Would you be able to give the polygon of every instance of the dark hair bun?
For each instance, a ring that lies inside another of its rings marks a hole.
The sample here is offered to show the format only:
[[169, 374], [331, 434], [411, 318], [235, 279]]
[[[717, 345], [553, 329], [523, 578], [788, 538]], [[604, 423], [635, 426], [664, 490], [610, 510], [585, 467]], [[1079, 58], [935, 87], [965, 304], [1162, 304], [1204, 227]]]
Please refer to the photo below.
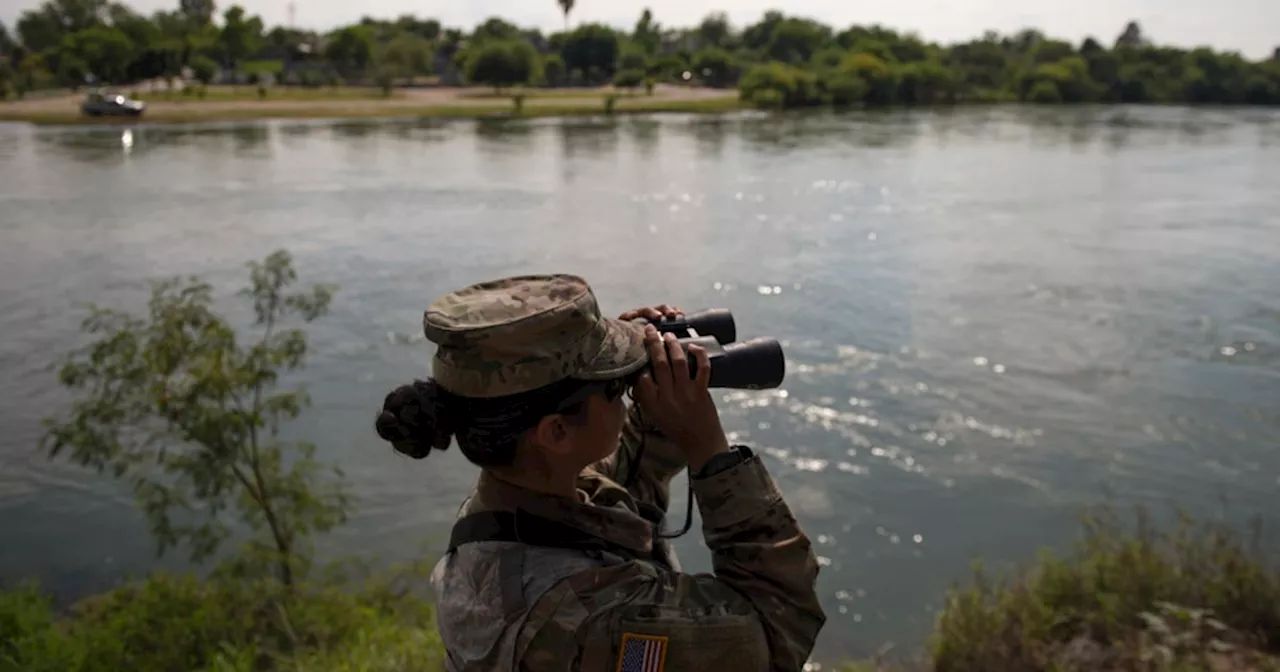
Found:
[[445, 450], [449, 447], [453, 432], [444, 418], [447, 414], [443, 412], [440, 391], [433, 379], [399, 387], [388, 394], [375, 423], [376, 431], [381, 438], [391, 443], [395, 450], [416, 459], [423, 459], [434, 449]]

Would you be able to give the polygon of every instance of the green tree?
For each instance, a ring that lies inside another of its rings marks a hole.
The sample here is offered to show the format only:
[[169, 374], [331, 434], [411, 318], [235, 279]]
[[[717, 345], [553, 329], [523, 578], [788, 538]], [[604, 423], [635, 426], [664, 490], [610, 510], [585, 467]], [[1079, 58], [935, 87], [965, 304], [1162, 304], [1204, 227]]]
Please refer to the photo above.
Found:
[[611, 79], [617, 63], [619, 47], [617, 34], [610, 27], [599, 24], [589, 24], [581, 26], [565, 36], [561, 51], [566, 68], [570, 70], [580, 70], [585, 73], [595, 70], [602, 77]]
[[848, 52], [844, 49], [837, 46], [828, 46], [815, 53], [810, 62], [810, 67], [819, 71], [827, 71], [838, 67], [844, 59]]
[[759, 22], [750, 25], [745, 28], [742, 35], [742, 42], [746, 48], [755, 51], [763, 50], [771, 41], [776, 27], [784, 21], [785, 17], [780, 11], [772, 10], [765, 13]]
[[959, 87], [955, 73], [936, 61], [922, 61], [902, 66], [898, 72], [898, 92], [896, 97], [898, 102], [908, 105], [926, 105], [955, 102]]
[[211, 25], [216, 11], [216, 5], [214, 0], [179, 0], [179, 12], [193, 28], [197, 28]]
[[[661, 25], [654, 21], [651, 10], [646, 7], [636, 24], [631, 39], [634, 46], [646, 57], [651, 57], [657, 54], [661, 45]], [[627, 69], [627, 65], [622, 65], [623, 69]]]
[[421, 20], [411, 15], [403, 15], [396, 20], [395, 25], [400, 32], [408, 33], [419, 36], [426, 40], [435, 40], [440, 36], [441, 30], [441, 25], [439, 21], [434, 19]]
[[860, 103], [866, 98], [868, 91], [867, 85], [861, 78], [847, 72], [839, 71], [826, 72], [820, 83], [827, 99], [836, 107], [844, 107]]
[[481, 24], [472, 32], [472, 44], [487, 40], [510, 40], [519, 38], [521, 34], [519, 27], [498, 17], [491, 17]]
[[[1088, 66], [1084, 59], [1074, 56], [1055, 63], [1041, 65], [1023, 76], [1020, 81], [1021, 98], [1034, 102], [1059, 102], [1072, 103], [1087, 102], [1093, 100], [1099, 95], [1097, 86], [1090, 77]], [[1048, 93], [1051, 87], [1056, 95]], [[1051, 86], [1039, 86], [1046, 82]]]
[[183, 37], [184, 44], [183, 49], [188, 61], [198, 56], [202, 56], [216, 60], [222, 57], [222, 50], [220, 42], [220, 32], [217, 27], [210, 23], [190, 28], [184, 32]]
[[713, 47], [726, 48], [730, 45], [733, 35], [732, 25], [724, 12], [714, 12], [704, 17], [695, 32], [699, 39], [701, 48], [708, 48]]
[[874, 36], [870, 36], [858, 39], [847, 48], [850, 53], [864, 53], [869, 54], [886, 63], [892, 63], [898, 60], [895, 56], [890, 44]]
[[395, 37], [381, 49], [378, 60], [383, 67], [389, 68], [395, 77], [412, 77], [431, 74], [432, 68], [432, 51], [430, 42], [416, 33], [405, 32]]
[[544, 80], [548, 86], [560, 86], [565, 82], [566, 71], [563, 59], [559, 55], [553, 53], [546, 56], [543, 60], [543, 72]]
[[390, 97], [393, 92], [395, 81], [400, 72], [396, 69], [384, 64], [376, 67], [374, 74], [375, 80], [384, 97]]
[[649, 60], [646, 53], [635, 46], [631, 46], [623, 50], [618, 60], [617, 68], [620, 70], [637, 70], [643, 72], [648, 70]]
[[468, 50], [465, 66], [465, 74], [468, 81], [473, 83], [489, 85], [499, 90], [503, 87], [528, 83], [538, 78], [537, 67], [540, 63], [540, 58], [531, 45], [522, 40], [506, 40], [504, 41], [488, 41]]
[[746, 72], [739, 84], [740, 99], [760, 107], [794, 108], [819, 105], [824, 101], [817, 77], [811, 72], [777, 62], [754, 66]]
[[74, 91], [86, 83], [87, 77], [91, 72], [90, 67], [77, 54], [63, 50], [57, 54], [55, 69], [55, 75], [60, 84], [69, 88]]
[[134, 81], [168, 76], [177, 73], [182, 61], [182, 45], [180, 33], [165, 34], [157, 21], [137, 13], [123, 5], [114, 4], [108, 7], [110, 25], [128, 37], [133, 46], [133, 55], [126, 69], [125, 80]]
[[1034, 82], [1025, 97], [1028, 102], [1043, 104], [1052, 104], [1064, 102], [1061, 93], [1053, 80], [1049, 79], [1041, 79]]
[[627, 70], [620, 70], [615, 77], [614, 82], [615, 87], [633, 90], [643, 84], [645, 79], [644, 72], [640, 70], [631, 69]]
[[1009, 56], [994, 36], [989, 36], [981, 40], [957, 45], [950, 50], [950, 60], [960, 76], [963, 86], [971, 89], [984, 90], [1000, 89], [1004, 83], [1005, 72], [1008, 68]]
[[260, 17], [247, 15], [243, 7], [234, 4], [223, 15], [223, 26], [219, 35], [219, 41], [228, 66], [233, 69], [238, 69], [240, 63], [259, 50], [263, 42], [264, 25]]
[[1039, 42], [1033, 47], [1030, 53], [1033, 62], [1037, 64], [1055, 63], [1075, 54], [1074, 47], [1071, 43], [1059, 40], [1051, 40], [1047, 39]]
[[66, 36], [93, 27], [105, 24], [107, 5], [106, 0], [47, 0], [36, 9], [25, 11], [20, 15], [15, 26], [18, 35], [25, 47], [32, 52], [41, 52], [58, 47]]
[[930, 58], [931, 48], [922, 41], [918, 36], [911, 34], [904, 36], [893, 35], [893, 39], [889, 46], [893, 59], [901, 63], [922, 62]]
[[14, 89], [20, 99], [26, 92], [38, 89], [50, 82], [51, 76], [48, 70], [47, 60], [43, 54], [28, 54], [19, 62], [14, 82]]
[[331, 35], [324, 48], [324, 57], [344, 74], [355, 75], [363, 73], [373, 61], [375, 50], [374, 30], [368, 26], [348, 26], [340, 29]]
[[289, 254], [281, 250], [250, 266], [250, 287], [241, 293], [251, 300], [261, 334], [251, 345], [242, 344], [234, 327], [213, 309], [213, 287], [197, 278], [176, 278], [154, 283], [147, 314], [142, 317], [94, 306], [82, 326], [93, 341], [67, 358], [59, 372], [59, 381], [76, 395], [68, 415], [47, 419], [43, 446], [51, 454], [129, 480], [162, 554], [184, 543], [195, 562], [213, 555], [232, 532], [226, 518], [229, 509], [253, 532], [240, 562], [266, 561], [283, 584], [290, 587], [309, 567], [308, 535], [329, 530], [344, 520], [348, 500], [339, 479], [322, 479], [312, 444], [283, 442], [276, 437], [281, 423], [297, 417], [308, 401], [304, 391], [275, 391], [280, 373], [302, 367], [308, 347], [303, 330], [284, 328], [290, 317], [309, 322], [327, 313], [334, 289], [325, 285], [291, 293], [296, 276]]
[[694, 57], [693, 68], [697, 75], [709, 86], [718, 88], [732, 85], [738, 74], [738, 68], [732, 55], [727, 51], [712, 47], [698, 52]]
[[13, 84], [14, 76], [13, 70], [8, 60], [0, 60], [0, 100], [4, 100], [8, 98], [11, 89]]
[[121, 31], [113, 27], [97, 26], [68, 35], [64, 40], [59, 53], [75, 64], [64, 67], [60, 62], [58, 69], [59, 73], [69, 75], [83, 68], [105, 82], [120, 83], [126, 81], [128, 70], [135, 55], [135, 49], [131, 40]]
[[1119, 101], [1121, 61], [1115, 52], [1104, 49], [1095, 42], [1086, 41], [1085, 45], [1081, 49], [1081, 57], [1085, 60], [1089, 77], [1098, 86], [1098, 97], [1103, 100], [1111, 102]]
[[1115, 45], [1117, 48], [1122, 47], [1139, 47], [1147, 45], [1148, 43], [1138, 22], [1134, 21], [1130, 21], [1125, 27], [1122, 33], [1117, 37]]
[[884, 61], [869, 53], [854, 53], [849, 55], [841, 65], [840, 72], [846, 75], [855, 77], [866, 84], [865, 102], [869, 105], [889, 105], [896, 101], [898, 85], [898, 76]]
[[829, 29], [812, 21], [794, 18], [788, 18], [777, 24], [765, 49], [765, 58], [772, 60], [797, 65], [809, 62], [813, 56], [830, 37]]
[[202, 55], [194, 58], [190, 63], [195, 79], [206, 86], [211, 83], [218, 70], [218, 64], [210, 58]]

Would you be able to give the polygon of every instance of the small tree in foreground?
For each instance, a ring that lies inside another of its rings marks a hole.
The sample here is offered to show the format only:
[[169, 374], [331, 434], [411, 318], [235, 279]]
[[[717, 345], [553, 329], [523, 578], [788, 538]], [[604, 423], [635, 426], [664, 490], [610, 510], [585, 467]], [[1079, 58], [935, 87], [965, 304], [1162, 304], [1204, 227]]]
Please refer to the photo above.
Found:
[[69, 357], [59, 371], [59, 382], [74, 391], [75, 399], [68, 416], [48, 419], [42, 446], [53, 457], [64, 455], [76, 463], [129, 480], [162, 554], [181, 544], [188, 546], [192, 560], [198, 562], [214, 554], [229, 535], [228, 509], [254, 532], [239, 562], [266, 562], [285, 586], [292, 586], [309, 562], [308, 535], [329, 530], [345, 520], [348, 500], [337, 468], [334, 478], [323, 478], [311, 444], [276, 439], [281, 422], [297, 417], [308, 401], [304, 391], [274, 391], [281, 371], [301, 368], [308, 347], [301, 329], [284, 329], [283, 322], [295, 316], [308, 323], [327, 312], [334, 288], [320, 285], [294, 294], [287, 291], [297, 278], [288, 253], [280, 251], [249, 265], [251, 285], [240, 294], [251, 299], [261, 333], [251, 344], [241, 344], [233, 327], [213, 309], [212, 287], [195, 277], [155, 282], [146, 316], [140, 317], [94, 306], [81, 328], [95, 340]]

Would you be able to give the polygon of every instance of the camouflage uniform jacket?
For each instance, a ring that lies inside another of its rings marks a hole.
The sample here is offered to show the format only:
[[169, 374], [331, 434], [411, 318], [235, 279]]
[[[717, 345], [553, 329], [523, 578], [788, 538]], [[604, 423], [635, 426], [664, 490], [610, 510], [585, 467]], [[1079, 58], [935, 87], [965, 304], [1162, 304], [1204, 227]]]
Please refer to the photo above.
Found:
[[[812, 548], [759, 457], [751, 456], [738, 465], [692, 481], [702, 520], [705, 541], [712, 553], [714, 574], [682, 574], [667, 541], [655, 538], [653, 525], [639, 514], [643, 506], [667, 510], [670, 479], [686, 466], [679, 450], [656, 435], [643, 435], [633, 407], [618, 451], [579, 476], [579, 503], [525, 490], [484, 473], [459, 515], [484, 511], [521, 509], [571, 526], [641, 554], [652, 553], [652, 560], [627, 559], [606, 552], [543, 547], [503, 541], [466, 543], [441, 559], [433, 574], [440, 632], [449, 654], [446, 669], [458, 672], [618, 671], [635, 669], [643, 672], [721, 670], [740, 672], [801, 670], [826, 619], [814, 589], [819, 566]], [[642, 441], [646, 446], [629, 490], [621, 486]]]

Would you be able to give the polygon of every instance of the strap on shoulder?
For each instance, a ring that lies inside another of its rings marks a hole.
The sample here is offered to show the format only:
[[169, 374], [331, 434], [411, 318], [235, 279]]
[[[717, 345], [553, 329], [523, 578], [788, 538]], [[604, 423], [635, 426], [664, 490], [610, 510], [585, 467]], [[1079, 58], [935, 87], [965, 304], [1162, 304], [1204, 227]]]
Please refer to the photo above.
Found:
[[471, 514], [458, 520], [453, 527], [449, 544], [450, 554], [463, 544], [487, 541], [517, 542], [530, 545], [588, 551], [604, 551], [630, 559], [641, 559], [640, 555], [629, 549], [592, 535], [568, 525], [534, 515], [522, 510], [514, 511], [487, 511]]

